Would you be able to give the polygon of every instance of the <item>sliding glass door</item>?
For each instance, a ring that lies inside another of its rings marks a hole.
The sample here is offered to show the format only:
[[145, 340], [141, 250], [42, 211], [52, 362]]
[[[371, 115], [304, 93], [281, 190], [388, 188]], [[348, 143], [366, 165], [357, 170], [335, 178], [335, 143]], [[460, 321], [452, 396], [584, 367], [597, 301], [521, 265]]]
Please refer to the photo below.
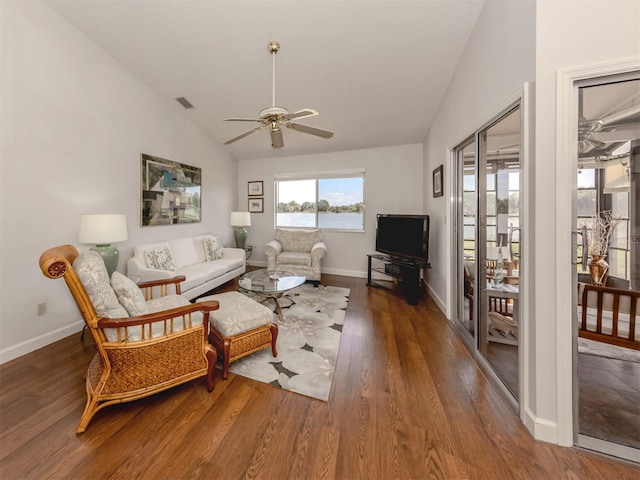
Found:
[[[640, 460], [640, 306], [637, 300], [640, 295], [640, 212], [638, 204], [640, 191], [640, 73], [582, 81], [577, 87], [578, 115], [576, 190], [574, 194], [574, 229], [577, 242], [574, 277], [577, 282], [574, 321], [575, 329], [574, 412], [578, 445], [636, 461]], [[630, 329], [635, 330], [635, 341], [630, 334]]]
[[500, 382], [517, 403], [520, 395], [520, 261], [522, 253], [520, 238], [521, 147], [521, 108], [518, 102], [506, 110], [468, 140], [454, 149], [457, 177], [456, 239], [457, 243], [456, 267], [458, 275], [456, 321], [462, 334], [481, 356]]

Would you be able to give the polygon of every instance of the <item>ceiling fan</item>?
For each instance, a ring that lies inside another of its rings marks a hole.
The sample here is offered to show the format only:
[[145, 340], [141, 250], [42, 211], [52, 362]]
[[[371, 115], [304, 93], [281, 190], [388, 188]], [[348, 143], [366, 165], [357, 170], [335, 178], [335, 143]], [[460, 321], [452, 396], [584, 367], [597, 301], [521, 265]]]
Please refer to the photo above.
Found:
[[636, 99], [631, 101], [631, 104], [622, 109], [596, 119], [588, 120], [582, 113], [582, 90], [581, 88], [579, 104], [578, 145], [579, 153], [582, 155], [605, 149], [614, 149], [618, 146], [626, 141], [636, 138], [640, 111], [640, 105]]
[[282, 129], [283, 126], [293, 130], [327, 139], [332, 137], [334, 133], [329, 131], [292, 122], [294, 120], [318, 115], [317, 111], [307, 108], [291, 113], [286, 109], [275, 105], [275, 54], [280, 50], [280, 44], [276, 41], [271, 41], [268, 45], [268, 50], [272, 56], [272, 68], [273, 72], [272, 79], [272, 106], [264, 109], [259, 114], [259, 118], [255, 119], [245, 118], [228, 118], [223, 121], [252, 122], [256, 122], [261, 125], [228, 140], [222, 144], [228, 145], [264, 128], [269, 128], [273, 148], [282, 148], [284, 144]]

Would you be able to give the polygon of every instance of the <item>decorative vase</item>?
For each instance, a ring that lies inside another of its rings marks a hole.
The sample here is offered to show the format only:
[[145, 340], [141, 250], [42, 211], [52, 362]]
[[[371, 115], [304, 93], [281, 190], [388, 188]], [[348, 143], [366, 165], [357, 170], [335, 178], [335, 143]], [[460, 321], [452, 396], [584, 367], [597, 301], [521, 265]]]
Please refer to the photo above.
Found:
[[589, 270], [591, 278], [593, 284], [597, 286], [605, 286], [607, 281], [608, 276], [609, 264], [604, 260], [605, 255], [600, 255], [592, 254], [588, 262]]

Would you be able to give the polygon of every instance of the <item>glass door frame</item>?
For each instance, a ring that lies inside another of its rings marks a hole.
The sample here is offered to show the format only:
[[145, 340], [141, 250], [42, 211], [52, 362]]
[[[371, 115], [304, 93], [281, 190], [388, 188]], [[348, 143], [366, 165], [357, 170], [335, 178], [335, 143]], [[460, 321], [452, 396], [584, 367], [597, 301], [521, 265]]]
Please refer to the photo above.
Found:
[[[520, 259], [520, 289], [519, 306], [520, 318], [519, 363], [519, 402], [514, 398], [478, 349], [478, 327], [476, 331], [472, 347], [474, 356], [496, 386], [512, 404], [523, 422], [532, 433], [535, 428], [531, 406], [536, 401], [531, 396], [534, 391], [530, 386], [535, 373], [529, 373], [532, 364], [530, 343], [534, 341], [534, 329], [529, 320], [535, 314], [528, 286], [533, 284], [533, 271], [529, 267], [532, 253], [529, 249], [533, 235], [533, 226], [534, 216], [532, 206], [534, 169], [533, 162], [534, 140], [534, 83], [526, 82], [523, 87], [504, 100], [481, 124], [473, 134], [456, 143], [449, 151], [450, 164], [455, 175], [451, 176], [452, 192], [450, 234], [455, 241], [455, 246], [450, 259], [451, 280], [449, 285], [450, 291], [449, 297], [455, 302], [451, 310], [455, 316], [460, 314], [460, 300], [463, 296], [463, 284], [460, 279], [461, 268], [459, 258], [458, 231], [460, 224], [458, 205], [462, 197], [462, 191], [459, 185], [458, 151], [472, 139], [476, 142], [476, 155], [479, 159], [480, 133], [519, 106], [521, 119], [520, 138], [520, 161], [521, 165], [520, 186], [520, 241], [523, 254]], [[481, 308], [479, 296], [476, 292], [476, 313]], [[452, 321], [457, 328], [461, 323], [455, 317]], [[480, 241], [476, 224], [476, 242]], [[482, 262], [486, 253], [482, 252], [482, 258], [475, 260]], [[476, 181], [476, 195], [480, 189]], [[470, 336], [461, 335], [468, 341]]]
[[[557, 205], [570, 203], [571, 209], [556, 209], [556, 259], [566, 259], [556, 263], [555, 275], [557, 280], [556, 326], [557, 344], [557, 386], [558, 440], [561, 445], [575, 445], [623, 458], [628, 458], [633, 449], [579, 434], [577, 426], [578, 379], [577, 372], [577, 290], [574, 286], [577, 281], [577, 237], [575, 192], [577, 192], [578, 124], [578, 102], [579, 88], [591, 84], [607, 83], [607, 77], [615, 76], [620, 79], [640, 70], [640, 58], [631, 58], [601, 64], [582, 66], [559, 71], [557, 76], [556, 133], [556, 199]], [[560, 318], [571, 318], [572, 322], [561, 322]]]
[[[453, 178], [456, 186], [453, 190], [455, 196], [453, 204], [453, 224], [456, 252], [452, 255], [453, 263], [452, 268], [455, 273], [453, 278], [457, 280], [455, 291], [455, 308], [454, 325], [460, 329], [463, 339], [475, 349], [478, 343], [477, 313], [478, 309], [478, 297], [477, 288], [474, 288], [473, 299], [469, 307], [469, 313], [474, 319], [474, 336], [464, 327], [464, 290], [465, 286], [464, 269], [464, 252], [461, 258], [459, 250], [464, 251], [464, 151], [469, 145], [475, 144], [475, 151], [476, 165], [478, 152], [477, 141], [477, 136], [475, 132], [452, 150]], [[477, 175], [475, 175], [474, 189], [476, 197], [476, 212], [478, 188]], [[477, 215], [474, 224], [474, 240], [477, 245]]]

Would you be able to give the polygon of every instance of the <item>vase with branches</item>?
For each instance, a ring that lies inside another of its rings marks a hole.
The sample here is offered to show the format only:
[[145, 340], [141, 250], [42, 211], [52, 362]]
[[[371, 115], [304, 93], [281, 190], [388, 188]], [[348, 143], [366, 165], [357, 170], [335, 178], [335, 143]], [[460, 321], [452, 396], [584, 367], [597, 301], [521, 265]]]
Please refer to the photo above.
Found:
[[620, 219], [620, 216], [614, 216], [611, 211], [602, 211], [593, 215], [588, 225], [583, 225], [582, 232], [586, 231], [586, 250], [582, 253], [590, 256], [588, 264], [591, 277], [594, 284], [604, 286], [608, 277], [609, 266], [605, 259], [608, 254], [611, 237]]

